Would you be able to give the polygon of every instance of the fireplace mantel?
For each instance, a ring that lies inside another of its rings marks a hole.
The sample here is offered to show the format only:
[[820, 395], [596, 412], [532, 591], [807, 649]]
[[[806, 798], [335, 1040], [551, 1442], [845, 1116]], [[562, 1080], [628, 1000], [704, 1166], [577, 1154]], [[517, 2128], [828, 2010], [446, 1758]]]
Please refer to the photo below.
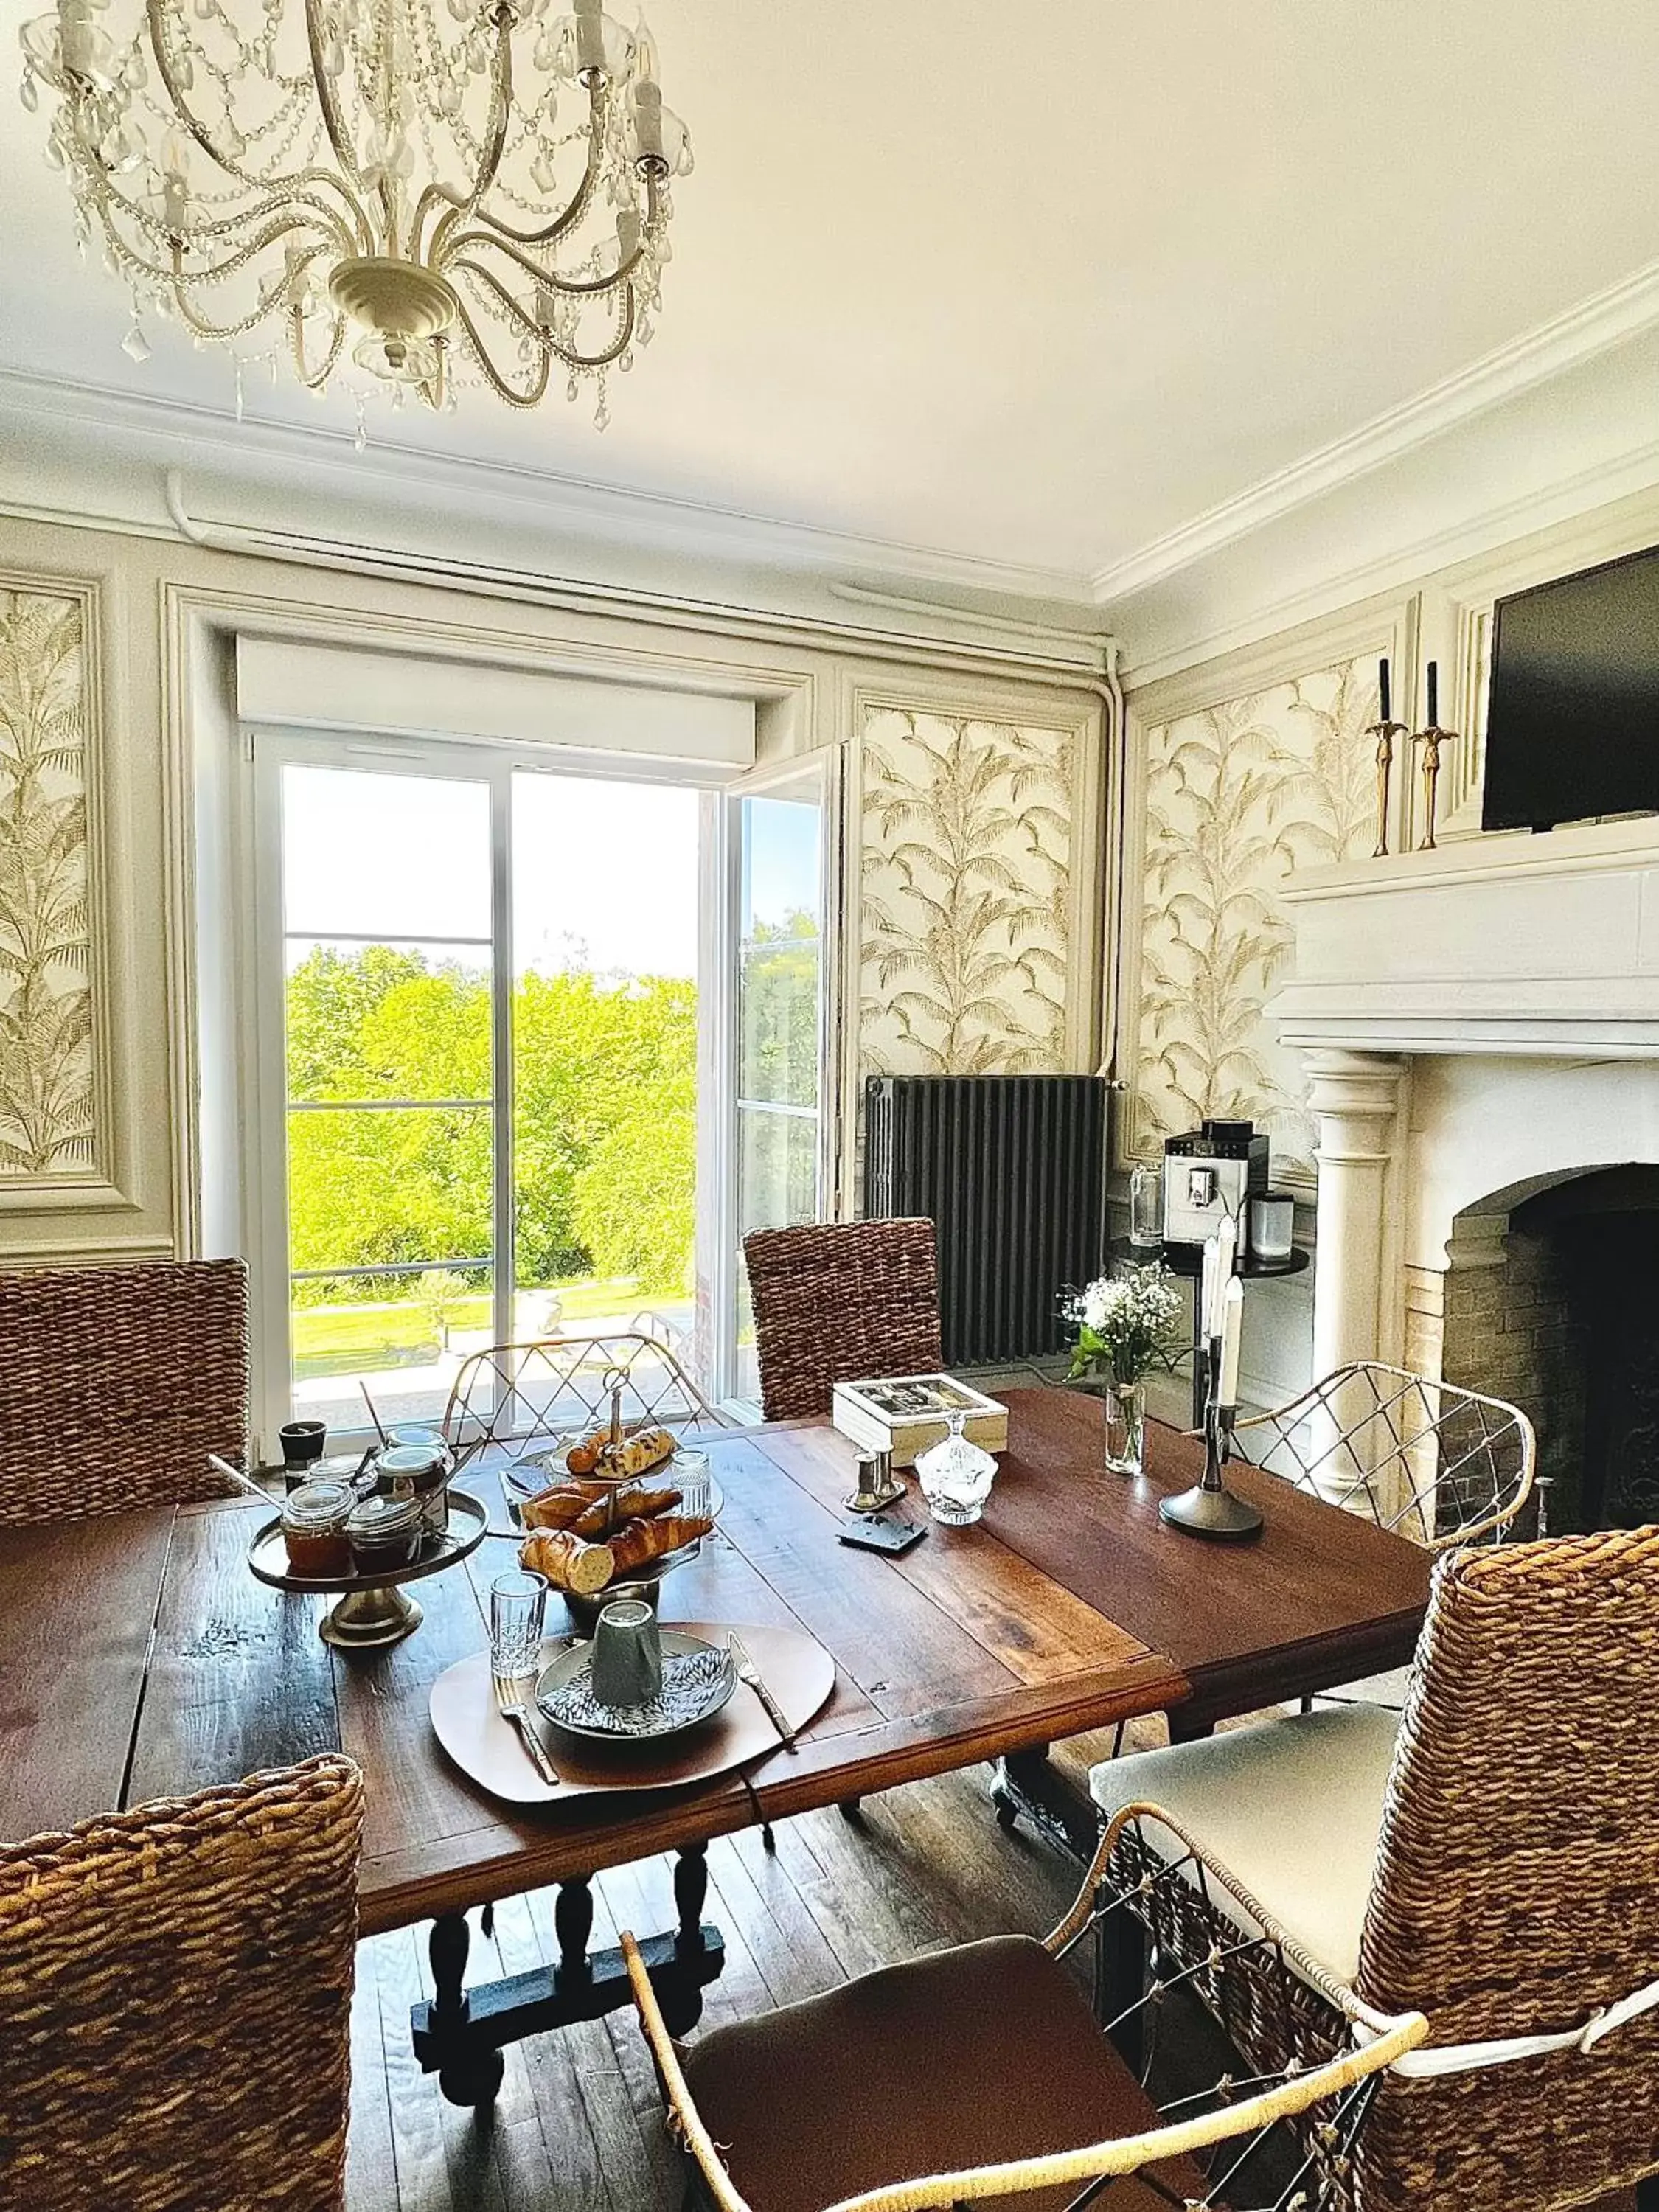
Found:
[[1439, 850], [1345, 864], [1294, 876], [1282, 891], [1296, 937], [1289, 978], [1268, 1007], [1284, 1038], [1302, 1048], [1317, 1135], [1318, 1211], [1313, 1323], [1315, 1373], [1378, 1353], [1438, 1373], [1436, 1326], [1455, 1221], [1471, 1206], [1506, 1213], [1510, 1200], [1596, 1166], [1659, 1160], [1659, 818], [1645, 818], [1547, 833], [1464, 838]]
[[1268, 1008], [1285, 1040], [1300, 1046], [1414, 1054], [1489, 1053], [1534, 1056], [1659, 1057], [1659, 820], [1650, 817], [1617, 823], [1464, 839], [1431, 852], [1343, 864], [1295, 875], [1281, 891], [1296, 931], [1294, 970]]

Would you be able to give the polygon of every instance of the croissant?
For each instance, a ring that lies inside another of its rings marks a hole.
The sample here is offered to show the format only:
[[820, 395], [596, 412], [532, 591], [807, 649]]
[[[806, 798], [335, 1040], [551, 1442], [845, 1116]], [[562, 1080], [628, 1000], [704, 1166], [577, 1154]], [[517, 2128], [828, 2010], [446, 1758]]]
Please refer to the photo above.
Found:
[[672, 1488], [650, 1489], [635, 1486], [617, 1488], [612, 1498], [603, 1498], [587, 1505], [575, 1519], [558, 1525], [572, 1526], [579, 1535], [592, 1539], [604, 1535], [608, 1528], [618, 1528], [633, 1517], [649, 1518], [671, 1511], [681, 1503], [682, 1492]]
[[608, 1547], [587, 1543], [567, 1530], [538, 1530], [523, 1541], [519, 1554], [521, 1566], [544, 1576], [555, 1588], [589, 1596], [605, 1588], [614, 1577], [615, 1565]]
[[600, 1547], [609, 1553], [616, 1577], [626, 1575], [668, 1553], [712, 1533], [714, 1522], [708, 1517], [666, 1515], [654, 1519], [634, 1518]]

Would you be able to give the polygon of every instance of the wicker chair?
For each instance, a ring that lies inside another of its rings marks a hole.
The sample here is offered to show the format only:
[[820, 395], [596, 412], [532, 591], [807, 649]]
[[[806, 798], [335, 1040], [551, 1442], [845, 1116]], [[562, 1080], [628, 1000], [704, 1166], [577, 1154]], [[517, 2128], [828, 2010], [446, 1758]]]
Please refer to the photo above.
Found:
[[726, 1425], [667, 1343], [641, 1330], [632, 1329], [598, 1334], [572, 1334], [527, 1343], [486, 1347], [467, 1357], [455, 1375], [443, 1418], [443, 1431], [460, 1466], [490, 1446], [522, 1442], [579, 1426], [596, 1425], [609, 1416], [613, 1388], [621, 1387], [623, 1424], [692, 1429]]
[[[1384, 2069], [1423, 2040], [1427, 2023], [1416, 2014], [1389, 2020], [1358, 2006], [1339, 2026], [1322, 2064], [1289, 2075], [1194, 2089], [1194, 2054], [1182, 2051], [1182, 2087], [1161, 2112], [1101, 2027], [1099, 1958], [1122, 1902], [1106, 1884], [1103, 1846], [1071, 1912], [1042, 1942], [1012, 1936], [925, 1954], [779, 2011], [715, 2028], [684, 2050], [671, 2039], [633, 1936], [622, 1939], [636, 2003], [670, 2109], [672, 2128], [693, 2163], [688, 2208], [700, 2199], [727, 2212], [905, 2212], [1014, 2197], [1039, 2212], [1088, 2205], [1109, 2212], [1166, 2212], [1170, 2205], [1237, 2202], [1309, 2212], [1332, 2201], [1330, 2188], [1305, 2186], [1306, 2155], [1285, 2125], [1306, 2115], [1350, 2154]], [[1096, 1945], [1096, 2005], [1092, 2009], [1063, 1959], [1091, 1935]], [[1249, 2166], [1248, 2201], [1229, 2187]]]
[[[1437, 2046], [1468, 2046], [1548, 2034], [1561, 2046], [1389, 2083], [1380, 2094], [1358, 2160], [1356, 2196], [1363, 2212], [1443, 2204], [1464, 2212], [1534, 2212], [1591, 2201], [1659, 2170], [1659, 2010], [1644, 2010], [1590, 2047], [1578, 2041], [1591, 2015], [1638, 1991], [1659, 2007], [1659, 1769], [1652, 1733], [1659, 1699], [1659, 1529], [1465, 1550], [1440, 1561], [1403, 1722], [1364, 1706], [1291, 1717], [1207, 1741], [1138, 1754], [1096, 1769], [1093, 1791], [1118, 1832], [1111, 1872], [1154, 1941], [1158, 1981], [1239, 1948], [1255, 1964], [1215, 1992], [1214, 2008], [1249, 2066], [1276, 2071], [1297, 2055], [1316, 2059], [1354, 2005], [1425, 2011]], [[1237, 1881], [1228, 1891], [1200, 1864], [1200, 1848]], [[1153, 1820], [1134, 1810], [1152, 1799], [1165, 1809]], [[1277, 1930], [1270, 1955], [1255, 1939]]]
[[830, 1413], [835, 1383], [857, 1378], [935, 1372], [942, 1364], [933, 1224], [928, 1219], [894, 1218], [752, 1231], [744, 1243], [754, 1316], [763, 1414], [768, 1420], [823, 1418]]
[[0, 1850], [0, 2204], [36, 2212], [326, 2212], [343, 2204], [362, 1783], [353, 1763], [334, 1755], [183, 1799], [161, 1802]]
[[1239, 1421], [1234, 1434], [1241, 1455], [1327, 1500], [1361, 1512], [1434, 1550], [1489, 1536], [1497, 1540], [1511, 1526], [1532, 1492], [1536, 1456], [1534, 1430], [1524, 1412], [1504, 1401], [1374, 1361], [1358, 1361], [1339, 1369], [1279, 1408]]
[[228, 1486], [209, 1466], [210, 1451], [241, 1466], [248, 1450], [250, 1383], [246, 1268], [238, 1260], [0, 1273], [0, 1525], [91, 1516], [222, 1496]]

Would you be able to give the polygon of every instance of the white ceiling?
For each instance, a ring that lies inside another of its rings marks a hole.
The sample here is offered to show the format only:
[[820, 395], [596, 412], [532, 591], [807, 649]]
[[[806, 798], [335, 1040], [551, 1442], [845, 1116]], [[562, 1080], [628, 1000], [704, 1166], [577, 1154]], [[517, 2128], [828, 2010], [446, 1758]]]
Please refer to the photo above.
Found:
[[[526, 482], [575, 480], [831, 533], [827, 558], [873, 544], [948, 557], [962, 577], [1078, 592], [1175, 530], [1614, 284], [1659, 256], [1659, 7], [1627, 0], [650, 0], [668, 99], [692, 124], [699, 165], [678, 191], [675, 253], [659, 337], [613, 394], [613, 427], [597, 434], [586, 404], [520, 416], [471, 392], [459, 417], [395, 423], [395, 443], [498, 465]], [[161, 325], [143, 369], [125, 359], [122, 287], [75, 259], [64, 185], [40, 160], [45, 117], [25, 114], [11, 89], [0, 141], [0, 368], [191, 405], [235, 448], [229, 367]], [[349, 406], [261, 386], [249, 394], [249, 416], [306, 430], [349, 428]], [[0, 0], [4, 50], [40, 0]]]

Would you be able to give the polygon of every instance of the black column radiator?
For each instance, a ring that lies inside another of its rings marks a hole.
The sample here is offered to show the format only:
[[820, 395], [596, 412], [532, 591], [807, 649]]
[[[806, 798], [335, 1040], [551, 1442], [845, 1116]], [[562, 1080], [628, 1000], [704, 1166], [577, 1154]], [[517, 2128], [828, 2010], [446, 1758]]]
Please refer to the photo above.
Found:
[[864, 1212], [870, 1217], [928, 1216], [936, 1226], [944, 1357], [948, 1366], [982, 1364], [1058, 1352], [1067, 1334], [1058, 1309], [1060, 1294], [1100, 1273], [1103, 1237], [1107, 1090], [1098, 1076], [867, 1077], [865, 1092]]

